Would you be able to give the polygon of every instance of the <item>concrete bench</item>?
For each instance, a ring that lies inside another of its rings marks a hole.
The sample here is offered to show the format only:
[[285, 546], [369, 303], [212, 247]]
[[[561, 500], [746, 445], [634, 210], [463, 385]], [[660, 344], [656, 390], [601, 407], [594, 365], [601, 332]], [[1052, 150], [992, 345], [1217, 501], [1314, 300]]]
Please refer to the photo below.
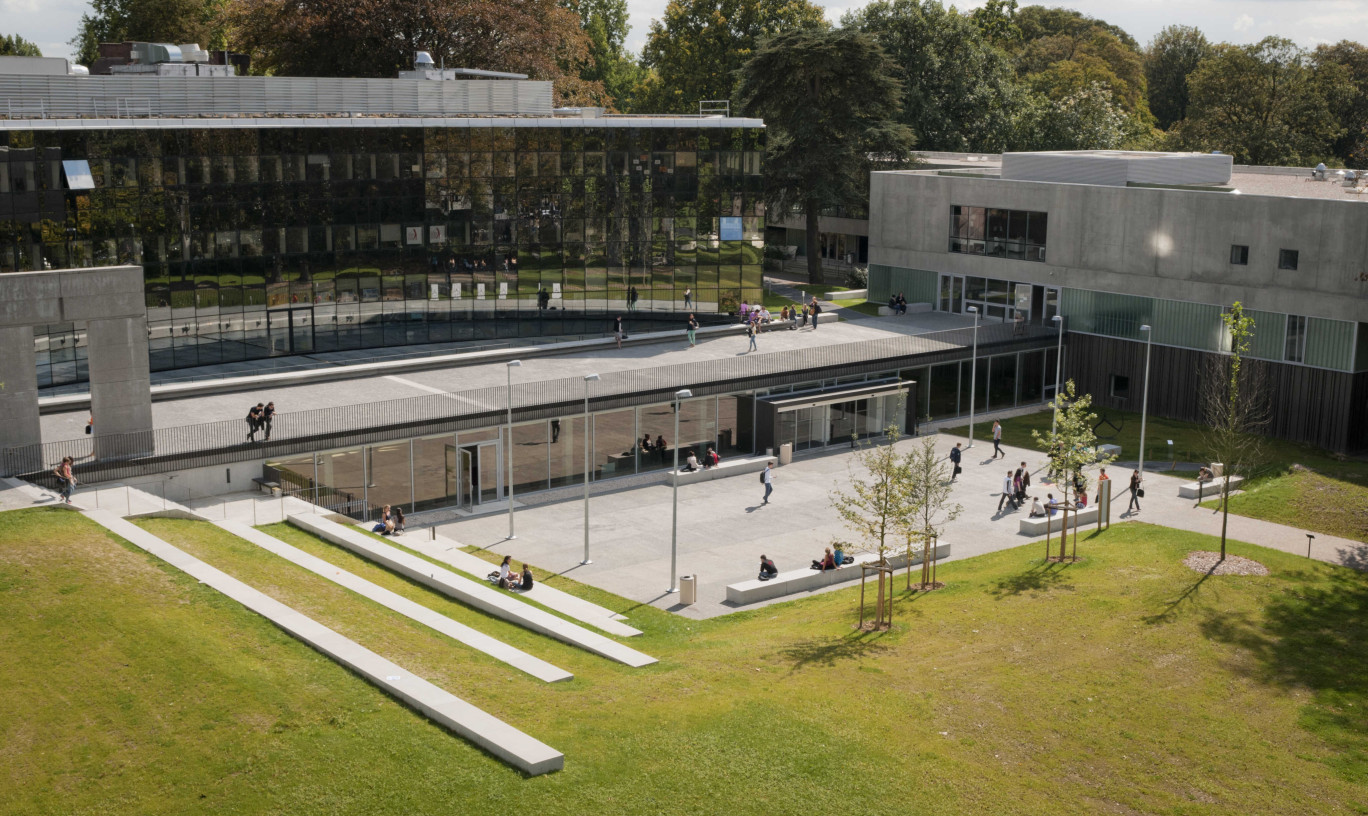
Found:
[[[1224, 478], [1218, 478], [1211, 481], [1200, 483], [1196, 481], [1185, 483], [1179, 486], [1178, 494], [1181, 498], [1198, 499], [1213, 495], [1219, 496], [1223, 486]], [[1244, 482], [1244, 477], [1232, 474], [1229, 478], [1229, 487], [1232, 491]]]
[[[728, 603], [739, 605], [754, 603], [796, 593], [810, 591], [845, 582], [858, 580], [862, 573], [860, 564], [877, 562], [877, 556], [871, 552], [855, 556], [855, 563], [833, 570], [820, 571], [808, 568], [783, 572], [766, 581], [755, 579], [728, 585], [726, 594]], [[888, 557], [889, 563], [896, 569], [904, 568], [909, 564], [905, 552]], [[950, 553], [950, 543], [941, 543], [935, 549], [935, 556], [938, 560], [948, 557]], [[919, 565], [923, 559], [919, 550], [911, 559], [911, 565]]]
[[868, 299], [868, 289], [852, 289], [850, 290], [830, 291], [825, 294], [824, 299], [828, 301], [860, 299]]
[[[928, 303], [909, 303], [907, 306], [906, 314], [923, 313], [932, 311], [932, 306]], [[878, 306], [878, 314], [882, 316], [892, 316], [896, 313], [885, 305]]]
[[280, 488], [279, 482], [273, 481], [263, 478], [255, 478], [251, 481], [258, 487], [261, 492], [268, 493], [273, 495], [279, 492]]
[[1119, 445], [1104, 444], [1096, 447], [1095, 461], [1099, 461], [1110, 456], [1113, 461], [1121, 456], [1122, 449]]
[[766, 457], [732, 458], [721, 460], [717, 466], [710, 468], [704, 468], [691, 472], [683, 470], [671, 473], [673, 484], [684, 485], [733, 476], [763, 471], [767, 462], [778, 462], [777, 456]]
[[[1061, 531], [1063, 523], [1063, 511], [1059, 510], [1052, 516], [1022, 519], [1019, 524], [1019, 534], [1033, 536]], [[1091, 505], [1079, 511], [1070, 511], [1068, 517], [1069, 529], [1082, 524], [1096, 523], [1098, 519], [1098, 506]]]

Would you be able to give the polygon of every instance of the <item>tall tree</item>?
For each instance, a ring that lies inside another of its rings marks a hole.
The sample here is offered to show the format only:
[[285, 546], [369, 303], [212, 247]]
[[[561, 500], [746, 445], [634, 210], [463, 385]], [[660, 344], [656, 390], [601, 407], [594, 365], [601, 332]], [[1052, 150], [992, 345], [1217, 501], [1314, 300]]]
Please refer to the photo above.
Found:
[[860, 29], [872, 35], [895, 65], [895, 75], [904, 86], [900, 119], [912, 129], [918, 147], [923, 150], [1000, 152], [1011, 145], [1012, 117], [1020, 99], [1011, 65], [1005, 54], [991, 43], [972, 20], [935, 0], [877, 0], [842, 17], [841, 26]]
[[908, 538], [908, 588], [911, 588], [910, 576], [911, 548], [913, 540], [921, 542], [923, 555], [921, 589], [930, 590], [936, 587], [932, 565], [935, 560], [935, 543], [947, 524], [957, 518], [962, 511], [962, 505], [949, 502], [953, 490], [950, 479], [951, 475], [945, 458], [936, 452], [935, 437], [925, 437], [913, 450], [906, 460], [908, 476], [908, 500], [913, 509]]
[[1244, 358], [1249, 352], [1255, 328], [1255, 320], [1244, 312], [1242, 304], [1237, 301], [1222, 316], [1230, 347], [1229, 354], [1210, 356], [1202, 383], [1201, 402], [1207, 428], [1205, 442], [1210, 455], [1222, 464], [1220, 504], [1222, 512], [1221, 561], [1226, 557], [1226, 547], [1230, 477], [1237, 472], [1249, 475], [1258, 464], [1262, 448], [1260, 433], [1270, 420], [1264, 369], [1261, 365], [1246, 365]]
[[1144, 68], [1147, 81], [1149, 106], [1160, 128], [1167, 129], [1186, 117], [1189, 96], [1188, 79], [1202, 61], [1213, 53], [1213, 47], [1198, 28], [1171, 24], [1155, 35], [1144, 51]]
[[138, 41], [181, 43], [194, 42], [205, 48], [223, 48], [226, 42], [226, 29], [223, 11], [227, 0], [90, 0], [90, 13], [83, 15], [76, 35], [69, 43], [76, 51], [76, 61], [89, 66], [99, 57], [98, 45], [105, 42], [114, 43], [133, 40]]
[[1034, 150], [1093, 150], [1116, 149], [1124, 146], [1133, 130], [1133, 123], [1113, 100], [1110, 90], [1098, 83], [1071, 91], [1061, 99], [1053, 100], [1041, 95], [1033, 95], [1030, 102], [1018, 112], [1013, 143], [1017, 149]]
[[903, 92], [890, 61], [870, 35], [853, 29], [812, 28], [789, 30], [768, 39], [743, 69], [739, 92], [745, 114], [765, 119], [768, 128], [765, 179], [767, 200], [781, 212], [797, 206], [805, 213], [809, 281], [820, 284], [823, 279], [818, 248], [818, 216], [823, 207], [868, 201], [868, 172], [873, 166], [900, 167], [912, 162], [913, 133], [897, 120]]
[[[1097, 438], [1094, 431], [1098, 416], [1091, 411], [1091, 394], [1077, 395], [1073, 380], [1067, 380], [1062, 393], [1056, 395], [1053, 403], [1056, 419], [1054, 428], [1048, 435], [1033, 429], [1032, 435], [1038, 446], [1044, 449], [1049, 460], [1051, 472], [1056, 476], [1061, 500], [1067, 505], [1076, 503], [1078, 491], [1087, 492], [1088, 484], [1085, 468], [1095, 463], [1105, 465], [1114, 457], [1097, 455]], [[1059, 560], [1066, 560], [1066, 546], [1069, 528], [1067, 508], [1062, 517]]]
[[38, 46], [17, 34], [5, 36], [0, 36], [0, 56], [26, 56], [41, 57], [42, 53]]
[[654, 72], [639, 94], [638, 109], [661, 113], [696, 113], [698, 102], [704, 100], [731, 100], [734, 108], [740, 104], [737, 92], [738, 72], [754, 54], [764, 38], [792, 28], [826, 26], [823, 9], [807, 0], [670, 0], [662, 19], [653, 21], [642, 56], [642, 64]]
[[1318, 85], [1327, 91], [1328, 101], [1340, 127], [1341, 135], [1333, 141], [1331, 146], [1335, 156], [1348, 164], [1359, 167], [1368, 164], [1368, 48], [1359, 43], [1345, 40], [1332, 45], [1324, 44], [1317, 47], [1313, 53], [1313, 63]]
[[589, 83], [601, 83], [613, 108], [621, 112], [631, 111], [633, 94], [645, 79], [645, 71], [624, 46], [629, 29], [627, 0], [561, 0], [561, 4], [578, 15], [583, 29], [589, 38], [589, 58], [580, 69], [580, 78]]
[[464, 0], [458, 3], [435, 3], [428, 0], [233, 0], [228, 17], [235, 31], [235, 45], [252, 51], [258, 70], [295, 76], [338, 76], [389, 77], [411, 67], [414, 52], [424, 50], [449, 67], [462, 66], [519, 72], [554, 83], [557, 104], [598, 104], [604, 102], [603, 84], [581, 78], [580, 72], [590, 58], [590, 37], [581, 26], [578, 15], [553, 0]]
[[979, 31], [991, 42], [1000, 47], [1007, 47], [1020, 38], [1021, 32], [1015, 21], [1018, 5], [1017, 0], [989, 0], [972, 12], [970, 18]]
[[1213, 56], [1201, 63], [1189, 78], [1189, 104], [1186, 119], [1178, 131], [1179, 142], [1197, 150], [1219, 150], [1232, 154], [1238, 163], [1262, 165], [1305, 164], [1328, 154], [1331, 142], [1340, 135], [1340, 128], [1330, 110], [1325, 91], [1308, 66], [1307, 54], [1288, 39], [1269, 37], [1253, 45], [1218, 45]]

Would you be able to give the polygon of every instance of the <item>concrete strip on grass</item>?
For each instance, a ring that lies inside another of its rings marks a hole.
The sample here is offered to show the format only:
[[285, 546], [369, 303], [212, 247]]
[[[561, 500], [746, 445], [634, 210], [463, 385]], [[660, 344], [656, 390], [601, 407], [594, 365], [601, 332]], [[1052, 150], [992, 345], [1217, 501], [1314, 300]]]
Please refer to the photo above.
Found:
[[108, 510], [85, 510], [84, 515], [119, 536], [271, 621], [282, 629], [345, 666], [418, 711], [500, 759], [532, 776], [563, 769], [565, 755], [445, 690], [406, 671], [402, 667], [168, 543]]

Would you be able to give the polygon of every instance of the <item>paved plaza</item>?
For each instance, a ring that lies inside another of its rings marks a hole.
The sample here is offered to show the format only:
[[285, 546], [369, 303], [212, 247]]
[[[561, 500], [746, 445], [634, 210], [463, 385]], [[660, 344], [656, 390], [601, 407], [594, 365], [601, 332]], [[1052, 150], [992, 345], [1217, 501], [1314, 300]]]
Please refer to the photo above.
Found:
[[[855, 461], [849, 450], [805, 455], [776, 470], [771, 504], [762, 506], [763, 489], [754, 473], [679, 487], [678, 574], [698, 576], [699, 603], [684, 608], [668, 589], [672, 501], [672, 489], [663, 483], [591, 497], [591, 564], [583, 567], [583, 502], [577, 499], [516, 510], [516, 540], [506, 541], [507, 513], [492, 513], [438, 525], [442, 534], [464, 544], [484, 547], [636, 601], [668, 609], [693, 618], [708, 618], [738, 610], [725, 602], [726, 585], [756, 577], [760, 553], [772, 558], [781, 571], [805, 568], [834, 540], [851, 538], [830, 503], [831, 492], [848, 481]], [[1007, 457], [991, 460], [992, 444], [979, 441], [967, 453], [951, 500], [964, 506], [960, 518], [950, 524], [942, 541], [951, 544], [951, 561], [1012, 547], [1034, 540], [1016, 532], [1028, 509], [997, 511], [1002, 476], [1024, 460], [1034, 473], [1031, 494], [1043, 499], [1055, 486], [1044, 482], [1044, 456], [1037, 451], [1004, 446]], [[1126, 515], [1128, 471], [1107, 468], [1117, 485], [1113, 501], [1113, 524], [1133, 519], [1218, 536], [1221, 516], [1176, 495], [1181, 479], [1149, 473], [1141, 513]], [[1229, 538], [1301, 554], [1306, 552], [1305, 530], [1231, 515]], [[1368, 563], [1368, 544], [1318, 534], [1312, 556], [1340, 564]], [[944, 456], [963, 437], [937, 435], [937, 450]], [[1088, 524], [1079, 531], [1080, 542], [1094, 527]], [[850, 586], [841, 583], [824, 591]], [[919, 443], [905, 440], [900, 447]]]

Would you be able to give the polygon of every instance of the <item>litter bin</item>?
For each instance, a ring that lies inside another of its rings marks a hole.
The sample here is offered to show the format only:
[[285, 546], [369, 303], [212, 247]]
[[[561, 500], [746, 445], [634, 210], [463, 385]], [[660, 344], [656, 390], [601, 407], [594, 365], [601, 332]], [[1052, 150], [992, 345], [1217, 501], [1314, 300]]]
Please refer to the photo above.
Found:
[[778, 462], [781, 466], [790, 464], [792, 460], [792, 443], [783, 443], [780, 447]]
[[697, 580], [695, 575], [680, 576], [680, 603], [684, 605], [691, 605], [697, 602]]

